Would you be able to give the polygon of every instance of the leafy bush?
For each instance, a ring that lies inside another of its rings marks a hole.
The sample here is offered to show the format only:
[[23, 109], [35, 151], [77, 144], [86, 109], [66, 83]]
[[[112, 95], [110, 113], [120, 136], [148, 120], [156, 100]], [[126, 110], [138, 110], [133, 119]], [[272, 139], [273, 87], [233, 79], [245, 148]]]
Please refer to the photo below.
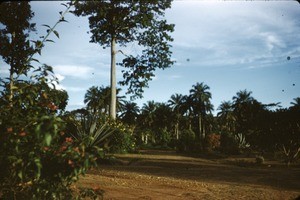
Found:
[[230, 133], [226, 133], [226, 132], [221, 134], [220, 143], [220, 147], [222, 152], [229, 154], [238, 154], [240, 149], [239, 150], [239, 145], [235, 137]]
[[111, 126], [115, 127], [114, 132], [110, 138], [109, 140], [109, 144], [107, 145], [108, 149], [109, 152], [114, 153], [124, 153], [133, 152], [136, 150], [136, 146], [135, 139], [133, 135], [133, 128], [127, 125], [123, 124], [119, 122], [115, 122], [114, 124], [111, 124]]
[[57, 115], [58, 109], [57, 103], [60, 102], [59, 96], [50, 96], [52, 90], [48, 85], [51, 80], [48, 78], [52, 73], [51, 67], [45, 65], [37, 70], [33, 80], [27, 81], [18, 81], [15, 85], [15, 89], [11, 100], [9, 96], [8, 84], [4, 83], [3, 86], [4, 90], [0, 94], [1, 99], [0, 110], [0, 169], [0, 199], [70, 199], [72, 195], [69, 186], [78, 179], [79, 175], [83, 174], [92, 166], [96, 164], [95, 159], [102, 152], [95, 146], [87, 146], [92, 138], [86, 138], [81, 141], [75, 141], [64, 132], [65, 126], [65, 122]]
[[100, 113], [92, 113], [85, 109], [79, 109], [65, 115], [64, 119], [65, 118], [67, 122], [67, 131], [72, 132], [72, 136], [76, 140], [81, 141], [87, 137], [91, 138], [89, 146], [96, 146], [100, 147], [106, 151], [110, 153], [124, 153], [131, 152], [135, 151], [136, 147], [136, 143], [133, 134], [134, 129], [130, 126], [114, 120], [112, 120], [104, 114]]
[[[87, 145], [94, 141], [92, 138], [86, 137], [79, 141], [75, 141], [65, 133], [65, 123], [57, 114], [62, 114], [67, 104], [67, 100], [68, 96], [66, 92], [55, 89], [55, 78], [51, 67], [45, 64], [40, 67], [35, 67], [30, 63], [34, 61], [40, 65], [39, 61], [33, 58], [34, 54], [39, 53], [41, 56], [41, 51], [45, 43], [54, 41], [47, 39], [53, 32], [58, 38], [59, 35], [55, 28], [60, 22], [65, 22], [64, 16], [69, 10], [72, 4], [69, 4], [64, 12], [60, 12], [60, 18], [52, 28], [47, 25], [42, 25], [48, 28], [46, 36], [41, 36], [42, 40], [33, 41], [29, 39], [29, 32], [25, 32], [34, 29], [34, 24], [30, 24], [29, 21], [33, 15], [28, 4], [23, 6], [17, 3], [11, 6], [9, 2], [3, 12], [11, 13], [21, 8], [23, 12], [16, 12], [14, 20], [5, 21], [5, 25], [2, 31], [1, 42], [5, 43], [6, 48], [2, 48], [1, 55], [4, 60], [10, 67], [10, 77], [1, 81], [0, 104], [0, 199], [71, 199], [73, 194], [69, 186], [78, 179], [79, 175], [83, 174], [92, 166], [96, 164], [96, 158], [101, 155], [100, 149], [95, 146]], [[14, 38], [14, 34], [19, 39], [17, 44]], [[15, 30], [18, 30], [17, 35]]]
[[191, 130], [187, 129], [182, 131], [179, 139], [177, 145], [177, 150], [181, 152], [188, 152], [195, 151], [196, 144], [195, 141], [195, 133]]
[[97, 187], [93, 187], [95, 188], [79, 188], [80, 192], [79, 190], [79, 196], [78, 194], [77, 199], [86, 199], [90, 198], [88, 199], [98, 200], [100, 196], [101, 199], [103, 199], [104, 193], [104, 191]]
[[208, 135], [207, 135], [205, 139], [206, 139], [206, 149], [209, 151], [218, 149], [220, 146], [220, 140], [221, 136], [218, 134], [210, 134]]
[[160, 129], [158, 132], [157, 139], [157, 143], [163, 147], [168, 147], [171, 140], [171, 135], [165, 127], [164, 129]]

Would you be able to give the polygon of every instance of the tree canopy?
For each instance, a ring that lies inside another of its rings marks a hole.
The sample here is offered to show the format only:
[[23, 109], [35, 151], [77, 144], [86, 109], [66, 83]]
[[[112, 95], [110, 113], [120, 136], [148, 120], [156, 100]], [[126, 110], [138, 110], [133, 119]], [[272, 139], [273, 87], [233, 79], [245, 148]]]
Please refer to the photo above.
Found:
[[77, 16], [88, 16], [90, 28], [92, 34], [90, 42], [97, 43], [104, 47], [111, 47], [111, 97], [110, 116], [115, 119], [116, 115], [116, 54], [121, 51], [116, 49], [116, 45], [124, 47], [130, 43], [136, 43], [143, 49], [136, 55], [123, 55], [126, 57], [118, 64], [123, 67], [123, 79], [118, 83], [128, 86], [128, 93], [133, 95], [133, 97], [142, 97], [143, 88], [148, 87], [148, 82], [154, 75], [155, 68], [165, 68], [169, 67], [174, 63], [171, 59], [171, 54], [169, 42], [173, 41], [172, 37], [168, 34], [174, 30], [174, 24], [169, 24], [163, 19], [165, 10], [171, 7], [171, 0], [135, 0], [131, 1], [121, 0], [103, 0], [99, 1], [76, 1], [74, 4], [76, 9], [72, 12]]

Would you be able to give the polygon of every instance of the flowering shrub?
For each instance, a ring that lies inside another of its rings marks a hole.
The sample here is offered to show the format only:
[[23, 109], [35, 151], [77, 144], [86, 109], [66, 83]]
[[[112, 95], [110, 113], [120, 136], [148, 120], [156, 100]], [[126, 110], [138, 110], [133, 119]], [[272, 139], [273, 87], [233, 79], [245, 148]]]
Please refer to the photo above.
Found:
[[84, 174], [88, 168], [96, 164], [95, 158], [101, 153], [96, 146], [87, 147], [90, 138], [86, 138], [79, 142], [67, 136], [64, 131], [65, 127], [65, 123], [57, 114], [59, 107], [57, 106], [61, 100], [56, 96], [50, 96], [52, 89], [48, 87], [49, 80], [47, 77], [52, 74], [52, 69], [48, 66], [44, 66], [38, 69], [34, 80], [26, 81], [19, 81], [15, 86], [13, 98], [9, 100], [9, 92], [5, 83], [1, 86], [5, 89], [0, 94], [0, 179], [0, 199], [71, 199], [72, 193], [69, 187], [73, 182], [77, 180], [80, 174]]
[[221, 143], [220, 142], [221, 137], [220, 134], [216, 134], [212, 133], [214, 134], [210, 134], [206, 136], [206, 146], [207, 150], [214, 150], [219, 148]]
[[135, 139], [133, 135], [133, 128], [120, 122], [116, 122], [113, 124], [111, 124], [112, 128], [113, 126], [115, 130], [112, 135], [109, 142], [109, 152], [114, 153], [124, 153], [133, 152], [136, 150], [136, 146]]

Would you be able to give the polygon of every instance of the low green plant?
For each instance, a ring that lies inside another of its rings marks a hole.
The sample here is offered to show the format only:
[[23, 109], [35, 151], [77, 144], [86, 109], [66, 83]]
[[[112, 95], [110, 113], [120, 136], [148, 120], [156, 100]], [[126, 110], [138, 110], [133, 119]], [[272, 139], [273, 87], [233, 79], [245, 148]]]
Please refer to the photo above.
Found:
[[66, 116], [65, 118], [68, 123], [68, 126], [69, 130], [74, 130], [72, 131], [74, 132], [70, 133], [73, 138], [78, 141], [83, 141], [89, 138], [87, 142], [87, 146], [89, 147], [98, 146], [98, 147], [103, 146], [103, 145], [107, 138], [111, 136], [116, 130], [115, 122], [114, 121], [109, 119], [108, 117], [94, 114], [89, 112], [90, 111], [85, 110], [81, 115], [76, 115], [76, 112], [71, 113], [67, 115]]
[[96, 200], [103, 199], [104, 193], [104, 191], [97, 187], [93, 188], [79, 188], [80, 192], [79, 190], [79, 194], [76, 199], [77, 200], [85, 199], [89, 199]]

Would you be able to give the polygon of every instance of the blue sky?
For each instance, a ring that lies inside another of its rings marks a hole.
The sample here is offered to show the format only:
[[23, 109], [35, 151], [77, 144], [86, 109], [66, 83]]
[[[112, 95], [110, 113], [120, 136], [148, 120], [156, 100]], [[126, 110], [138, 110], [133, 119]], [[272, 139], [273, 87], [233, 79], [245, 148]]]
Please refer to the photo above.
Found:
[[[253, 92], [253, 97], [264, 103], [281, 102], [282, 107], [288, 107], [293, 98], [300, 97], [300, 4], [295, 1], [198, 1], [186, 0], [178, 1], [174, 0], [172, 7], [166, 13], [166, 17], [169, 23], [175, 23], [174, 42], [172, 43], [173, 59], [177, 61], [171, 68], [156, 71], [156, 77], [149, 84], [149, 89], [145, 88], [144, 98], [135, 101], [140, 105], [150, 100], [165, 102], [169, 100], [171, 95], [176, 93], [188, 94], [193, 85], [199, 82], [203, 82], [209, 86], [212, 94], [212, 102], [216, 110], [223, 100], [231, 100], [237, 91], [246, 89]], [[65, 18], [69, 23], [58, 24], [57, 30], [60, 35], [60, 39], [50, 36], [57, 43], [48, 43], [42, 52], [42, 57], [36, 57], [42, 62], [51, 65], [60, 81], [60, 87], [68, 91], [69, 101], [68, 110], [84, 107], [83, 101], [84, 95], [87, 89], [92, 86], [109, 86], [110, 49], [104, 49], [97, 44], [89, 43], [90, 38], [88, 22], [88, 18], [78, 18], [69, 13]], [[44, 35], [46, 31], [42, 24], [53, 25], [59, 17], [58, 12], [65, 9], [59, 2], [39, 1], [31, 3], [35, 16], [32, 21], [37, 23], [38, 35]], [[127, 54], [138, 52], [138, 47], [134, 44], [130, 44], [127, 48], [123, 49]], [[8, 76], [7, 68], [1, 60], [0, 77]], [[118, 81], [122, 78], [120, 67], [117, 73]], [[120, 60], [122, 55], [117, 55]]]

